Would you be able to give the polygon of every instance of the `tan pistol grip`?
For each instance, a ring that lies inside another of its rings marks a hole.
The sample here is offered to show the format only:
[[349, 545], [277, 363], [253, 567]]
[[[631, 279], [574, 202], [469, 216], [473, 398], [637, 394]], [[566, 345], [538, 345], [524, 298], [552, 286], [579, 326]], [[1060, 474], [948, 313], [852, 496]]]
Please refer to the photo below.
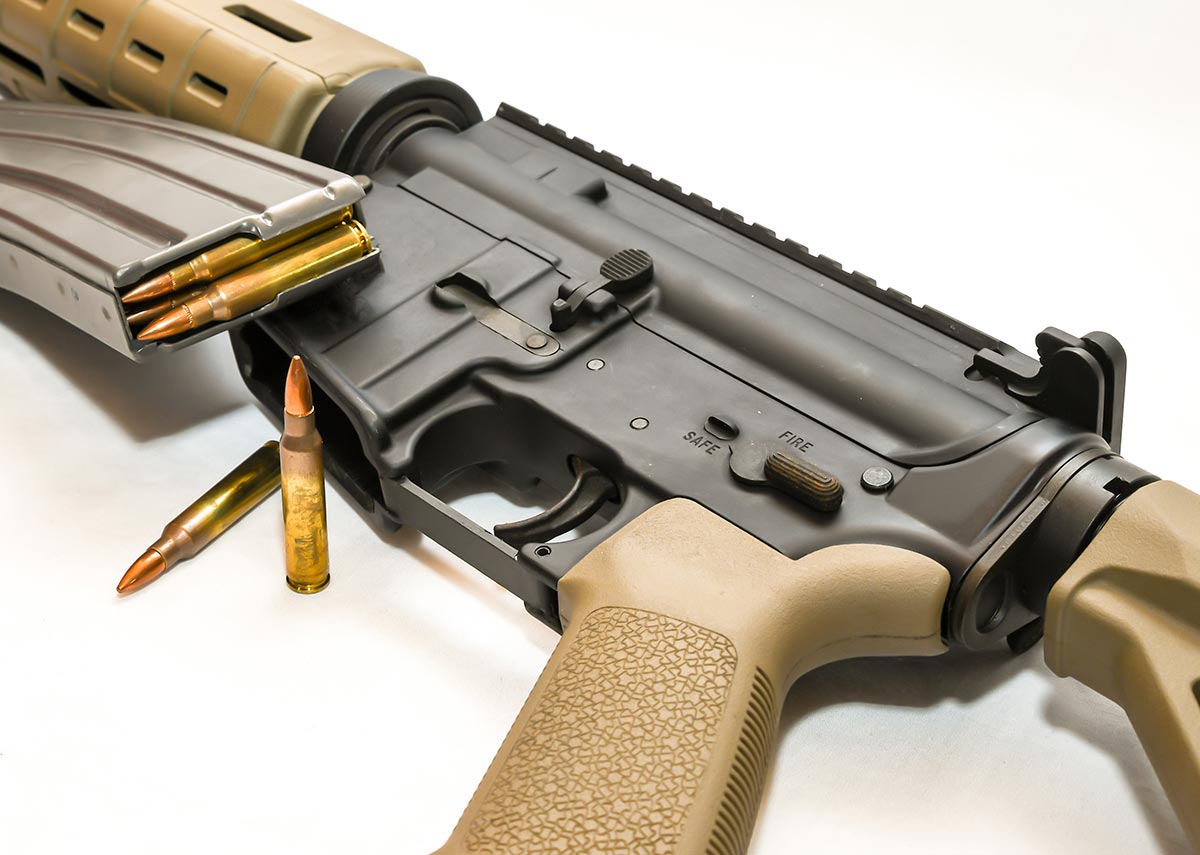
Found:
[[387, 67], [424, 71], [418, 60], [288, 0], [67, 0], [0, 2], [0, 83], [27, 100], [108, 105], [192, 122], [297, 155], [322, 106], [343, 87], [368, 72]]
[[950, 576], [937, 562], [900, 548], [872, 545], [829, 547], [794, 562], [696, 503], [678, 498], [656, 505], [597, 548], [563, 578], [559, 589], [565, 629], [562, 639], [442, 853], [661, 855], [742, 855], [750, 841], [785, 693], [799, 675], [823, 663], [856, 656], [931, 655], [944, 651], [939, 629]]
[[1074, 677], [1124, 708], [1175, 810], [1194, 845], [1200, 851], [1200, 497], [1172, 482], [1157, 482], [1141, 488], [1123, 502], [1050, 594], [1046, 614], [1045, 657], [1049, 666], [1057, 675]]

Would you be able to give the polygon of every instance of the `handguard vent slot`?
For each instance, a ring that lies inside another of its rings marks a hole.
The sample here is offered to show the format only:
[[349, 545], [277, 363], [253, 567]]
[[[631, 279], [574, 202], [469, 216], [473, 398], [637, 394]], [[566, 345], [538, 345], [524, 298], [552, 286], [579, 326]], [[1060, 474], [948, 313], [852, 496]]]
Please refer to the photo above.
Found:
[[89, 106], [95, 107], [110, 108], [110, 104], [77, 85], [64, 78], [60, 78], [59, 82], [64, 92], [77, 102]]
[[761, 669], [756, 669], [742, 732], [722, 801], [706, 851], [706, 855], [740, 855], [748, 848], [766, 777], [766, 773], [774, 742], [776, 722], [776, 695], [770, 680]]
[[98, 18], [85, 12], [81, 9], [76, 9], [72, 14], [68, 22], [70, 29], [92, 40], [99, 40], [105, 29], [105, 23]]
[[198, 72], [192, 74], [187, 85], [188, 92], [214, 107], [222, 107], [228, 95], [228, 88], [212, 79]]
[[162, 52], [136, 39], [129, 44], [126, 50], [126, 56], [129, 60], [151, 72], [156, 72], [164, 65], [165, 57]]
[[45, 81], [45, 76], [43, 70], [37, 63], [0, 42], [0, 58], [10, 64], [43, 82]]
[[254, 8], [243, 4], [225, 7], [225, 11], [286, 41], [296, 43], [310, 40], [311, 36], [269, 16]]

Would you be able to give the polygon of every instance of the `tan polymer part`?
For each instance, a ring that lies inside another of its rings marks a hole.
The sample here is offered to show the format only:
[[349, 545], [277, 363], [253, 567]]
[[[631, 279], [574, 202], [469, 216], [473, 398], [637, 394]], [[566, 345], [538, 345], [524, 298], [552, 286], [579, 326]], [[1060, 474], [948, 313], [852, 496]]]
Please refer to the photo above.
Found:
[[1123, 502], [1087, 548], [1049, 594], [1045, 632], [1045, 656], [1048, 665], [1057, 675], [1074, 677], [1124, 708], [1173, 806], [1194, 846], [1200, 851], [1200, 497], [1172, 482], [1158, 482], [1141, 488]]
[[27, 100], [78, 103], [97, 98], [108, 104], [199, 124], [298, 155], [309, 130], [327, 100], [351, 81], [371, 71], [391, 67], [424, 71], [418, 60], [288, 0], [186, 0], [3, 0], [0, 4], [0, 82]]
[[930, 559], [899, 548], [873, 545], [830, 547], [794, 562], [692, 501], [677, 499], [656, 505], [597, 548], [563, 578], [558, 589], [566, 632], [441, 855], [500, 853], [507, 855], [741, 855], [749, 844], [785, 693], [797, 676], [824, 663], [856, 656], [931, 655], [944, 651], [939, 625], [949, 582], [949, 572]]

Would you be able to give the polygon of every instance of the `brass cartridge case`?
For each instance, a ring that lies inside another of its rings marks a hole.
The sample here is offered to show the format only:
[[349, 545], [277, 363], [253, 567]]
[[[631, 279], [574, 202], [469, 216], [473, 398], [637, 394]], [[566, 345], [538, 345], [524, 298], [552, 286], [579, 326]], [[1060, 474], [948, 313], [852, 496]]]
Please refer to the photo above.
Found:
[[298, 593], [311, 594], [323, 590], [330, 581], [322, 442], [317, 430], [310, 383], [302, 360], [296, 355], [290, 365], [285, 390], [284, 430], [280, 442], [280, 462], [285, 533], [286, 579], [290, 588]]
[[371, 240], [364, 227], [356, 221], [349, 220], [213, 283], [202, 294], [167, 312], [150, 324], [137, 335], [138, 340], [149, 341], [175, 336], [217, 321], [230, 320], [269, 303], [284, 291], [339, 268], [367, 254], [371, 249]]
[[147, 585], [175, 564], [193, 556], [214, 540], [279, 487], [280, 481], [280, 444], [272, 440], [263, 445], [164, 527], [162, 534], [129, 569], [117, 587], [118, 593], [129, 593]]
[[352, 216], [352, 210], [346, 208], [275, 237], [265, 240], [247, 236], [237, 236], [137, 285], [122, 295], [122, 302], [126, 304], [145, 302], [195, 285], [206, 284], [268, 257], [284, 249], [331, 228]]

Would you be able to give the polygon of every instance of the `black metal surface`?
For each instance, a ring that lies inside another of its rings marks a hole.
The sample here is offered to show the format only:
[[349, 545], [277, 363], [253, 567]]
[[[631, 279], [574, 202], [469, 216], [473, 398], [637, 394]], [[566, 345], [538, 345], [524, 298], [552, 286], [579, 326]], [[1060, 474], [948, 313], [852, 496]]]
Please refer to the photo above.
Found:
[[551, 356], [559, 350], [559, 342], [546, 333], [500, 307], [488, 294], [486, 284], [463, 271], [459, 271], [435, 284], [434, 298], [440, 304], [450, 306], [460, 306], [468, 310], [479, 323], [529, 352], [539, 356]]
[[495, 526], [494, 531], [497, 537], [511, 545], [518, 546], [530, 543], [544, 543], [571, 531], [590, 520], [604, 504], [619, 498], [619, 490], [615, 483], [594, 466], [578, 457], [572, 457], [570, 463], [576, 479], [569, 491], [552, 507], [527, 519]]
[[338, 93], [322, 111], [306, 139], [303, 154], [305, 159], [351, 173], [370, 173], [379, 168], [387, 159], [393, 149], [409, 135], [424, 128], [438, 127], [459, 131], [481, 121], [482, 117], [473, 99], [457, 85], [443, 79], [408, 70], [394, 68], [375, 71], [356, 79]]
[[1048, 414], [1054, 415], [1103, 437], [1116, 452], [1120, 450], [1126, 362], [1124, 348], [1109, 334], [1097, 332], [1078, 338], [1055, 328], [1046, 328], [1036, 339], [1040, 362], [1030, 374], [1028, 359], [1018, 354], [1006, 354], [988, 349], [976, 354], [974, 368], [983, 375], [1001, 379], [1014, 397], [1028, 401]]
[[894, 289], [880, 289], [874, 279], [856, 271], [846, 271], [839, 262], [823, 255], [813, 255], [806, 247], [791, 240], [779, 238], [772, 230], [757, 223], [747, 223], [741, 215], [727, 209], [716, 209], [708, 199], [694, 193], [685, 193], [681, 187], [665, 179], [655, 178], [649, 170], [624, 160], [608, 151], [596, 149], [591, 143], [569, 135], [552, 125], [542, 123], [535, 117], [504, 102], [499, 108], [497, 116], [597, 164], [662, 196], [755, 241], [836, 281], [871, 297], [889, 308], [920, 320], [936, 330], [976, 349], [1012, 350], [1000, 341], [930, 307], [915, 307], [908, 296]]
[[[557, 581], [577, 560], [648, 507], [668, 497], [688, 496], [791, 557], [839, 543], [886, 543], [914, 549], [944, 564], [955, 578], [946, 635], [970, 646], [996, 642], [1036, 618], [1039, 584], [1055, 580], [1119, 495], [1091, 478], [1072, 479], [1081, 461], [1120, 460], [1094, 429], [1063, 418], [1054, 383], [1034, 395], [1013, 396], [1006, 381], [974, 370], [978, 351], [989, 348], [1030, 375], [1035, 362], [996, 340], [910, 302], [706, 203], [505, 107], [498, 117], [460, 132], [433, 126], [402, 137], [379, 168], [362, 213], [383, 253], [383, 270], [237, 332], [235, 350], [250, 388], [275, 413], [287, 356], [302, 354], [315, 384], [330, 469], [381, 526], [410, 522], [522, 598], [531, 612], [555, 626]], [[487, 466], [517, 487], [541, 481], [565, 497], [547, 518], [517, 525], [519, 548], [461, 516], [433, 494], [440, 486], [471, 466]], [[551, 326], [551, 305], [593, 280], [606, 258], [635, 246], [653, 258], [653, 273], [634, 290], [601, 289], [608, 311], [580, 313], [555, 337], [556, 350], [546, 354], [480, 318], [483, 308], [543, 331]], [[766, 459], [779, 451], [841, 487], [840, 507], [815, 510], [766, 477]], [[567, 460], [587, 459], [618, 491], [617, 501], [579, 500], [580, 486]], [[1036, 518], [1061, 507], [1063, 534], [1034, 541], [1021, 535], [1039, 498]], [[1120, 395], [1106, 393], [1102, 423], [1119, 426]], [[564, 542], [538, 542], [588, 520], [584, 534]], [[1106, 379], [1119, 373], [1114, 360], [1100, 371]], [[1005, 558], [1020, 543], [1020, 567]]]
[[949, 631], [952, 637], [969, 648], [983, 648], [1000, 636], [1010, 637], [1010, 647], [1028, 649], [1031, 633], [1038, 634], [1049, 592], [1121, 501], [1141, 487], [1158, 479], [1121, 457], [1093, 447], [1067, 461], [972, 568], [952, 594], [949, 615]]
[[[636, 249], [624, 249], [607, 258], [601, 266], [599, 276], [575, 287], [564, 287], [561, 294], [551, 305], [551, 330], [560, 331], [573, 325], [586, 304], [595, 314], [612, 304], [611, 295], [628, 292], [646, 285], [653, 277], [653, 261], [649, 253]], [[596, 299], [603, 296], [609, 300]]]

